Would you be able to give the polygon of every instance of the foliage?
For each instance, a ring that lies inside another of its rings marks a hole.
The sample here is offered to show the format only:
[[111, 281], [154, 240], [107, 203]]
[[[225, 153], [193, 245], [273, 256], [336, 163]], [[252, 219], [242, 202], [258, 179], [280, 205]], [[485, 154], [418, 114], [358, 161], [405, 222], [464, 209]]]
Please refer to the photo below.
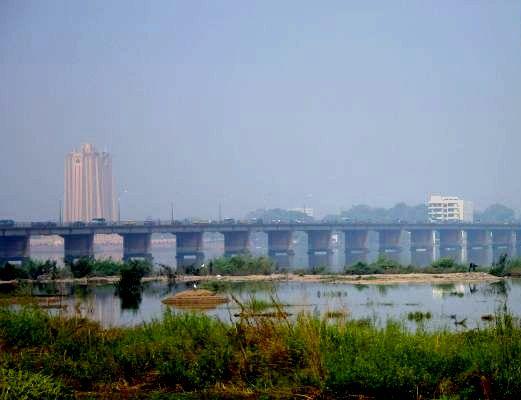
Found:
[[71, 262], [67, 262], [67, 263], [74, 278], [83, 278], [92, 274], [93, 269], [93, 265], [95, 261], [92, 257], [83, 257], [78, 259]]
[[493, 204], [483, 211], [481, 212], [475, 212], [474, 219], [476, 222], [489, 223], [510, 223], [515, 221], [515, 211], [508, 207], [501, 204]]
[[275, 209], [258, 209], [247, 214], [245, 218], [249, 220], [254, 219], [259, 219], [266, 223], [269, 223], [273, 221], [289, 222], [294, 221], [299, 221], [310, 222], [314, 219], [305, 213], [300, 211], [289, 210], [277, 208]]
[[58, 273], [58, 270], [56, 261], [50, 260], [41, 261], [41, 260], [29, 259], [23, 262], [22, 267], [28, 274], [29, 278], [34, 279], [38, 279], [40, 276], [45, 275], [52, 279], [57, 277]]
[[[507, 399], [518, 398], [521, 391], [521, 327], [510, 315], [498, 313], [485, 328], [460, 332], [418, 330], [414, 332], [408, 331], [401, 324], [389, 323], [385, 328], [377, 328], [370, 323], [339, 319], [320, 319], [300, 314], [292, 323], [283, 317], [274, 318], [257, 317], [252, 313], [234, 323], [223, 323], [204, 315], [164, 313], [163, 319], [131, 328], [103, 329], [97, 324], [84, 319], [50, 316], [43, 311], [28, 309], [16, 310], [0, 309], [0, 342], [3, 346], [0, 356], [0, 393], [5, 396], [5, 386], [24, 388], [24, 394], [39, 393], [39, 397], [6, 397], [11, 398], [68, 398], [68, 392], [59, 382], [64, 382], [77, 392], [102, 390], [105, 398], [128, 398], [129, 386], [140, 388], [139, 398], [163, 398], [173, 391], [196, 399], [204, 392], [206, 398], [229, 398], [240, 393], [248, 393], [248, 398], [338, 398], [376, 398], [399, 399], [438, 398], [470, 399], [481, 398]], [[412, 313], [412, 321], [429, 317], [423, 313]]]
[[3, 265], [0, 265], [0, 281], [7, 281], [19, 279], [25, 279], [29, 278], [29, 275], [25, 269], [20, 265], [13, 264], [8, 262]]
[[26, 371], [0, 368], [0, 400], [62, 400], [73, 399], [72, 392], [62, 384], [47, 376], [40, 373], [34, 373]]
[[494, 262], [492, 266], [489, 271], [490, 274], [501, 277], [506, 276], [517, 276], [521, 275], [521, 257], [509, 258], [507, 254], [502, 254], [497, 262]]
[[130, 260], [130, 261], [123, 263], [120, 270], [120, 279], [116, 284], [116, 293], [121, 299], [123, 309], [137, 309], [141, 301], [142, 287], [142, 278], [150, 273], [152, 268], [151, 264], [145, 260]]
[[352, 265], [344, 267], [344, 273], [350, 275], [389, 274], [425, 273], [440, 273], [467, 272], [467, 266], [460, 264], [449, 258], [443, 258], [433, 262], [430, 266], [425, 267], [405, 266], [396, 261], [380, 255], [376, 261], [370, 264], [362, 262], [358, 262]]
[[432, 316], [430, 312], [426, 312], [417, 311], [413, 312], [409, 312], [407, 315], [407, 319], [409, 320], [413, 320], [417, 322], [420, 322], [424, 320], [425, 319], [431, 319]]
[[116, 261], [111, 258], [107, 258], [105, 259], [100, 259], [98, 260], [94, 259], [90, 259], [92, 267], [91, 274], [94, 276], [115, 276], [119, 275], [121, 270], [125, 263], [121, 261]]
[[444, 270], [456, 267], [458, 265], [455, 260], [454, 260], [450, 258], [440, 258], [432, 263], [431, 266], [434, 268], [442, 269]]
[[267, 257], [262, 256], [260, 257], [254, 257], [250, 255], [239, 255], [237, 256], [217, 258], [211, 262], [211, 270], [214, 274], [227, 275], [239, 275], [258, 274], [269, 275], [275, 271], [275, 263]]
[[348, 220], [354, 222], [428, 222], [428, 209], [426, 205], [422, 204], [415, 206], [410, 206], [404, 203], [399, 203], [388, 209], [371, 207], [367, 205], [356, 205], [345, 211], [343, 211], [338, 215], [330, 215], [325, 218], [325, 220], [332, 221], [343, 221]]

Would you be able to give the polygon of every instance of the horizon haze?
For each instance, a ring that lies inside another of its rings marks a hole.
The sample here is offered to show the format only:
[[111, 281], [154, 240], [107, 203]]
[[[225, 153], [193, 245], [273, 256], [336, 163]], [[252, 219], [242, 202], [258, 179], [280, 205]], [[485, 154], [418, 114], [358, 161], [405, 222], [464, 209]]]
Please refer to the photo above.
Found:
[[497, 202], [521, 211], [521, 182], [517, 174], [517, 158], [521, 143], [521, 5], [517, 2], [341, 2], [256, 2], [158, 1], [151, 3], [129, 1], [49, 2], [8, 0], [0, 3], [0, 160], [0, 217], [21, 220], [57, 219], [59, 201], [63, 199], [65, 156], [84, 142], [111, 153], [122, 219], [169, 218], [173, 201], [176, 217], [217, 218], [220, 203], [223, 216], [240, 217], [255, 209], [312, 207], [318, 216], [340, 212], [358, 203], [387, 208], [397, 203], [425, 204], [430, 193], [453, 195], [472, 201], [479, 210]]

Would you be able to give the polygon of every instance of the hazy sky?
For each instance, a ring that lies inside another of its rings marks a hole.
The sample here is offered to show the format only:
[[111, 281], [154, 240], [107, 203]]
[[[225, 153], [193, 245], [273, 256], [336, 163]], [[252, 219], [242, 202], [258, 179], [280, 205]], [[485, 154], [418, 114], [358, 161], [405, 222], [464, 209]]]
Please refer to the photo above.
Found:
[[63, 195], [64, 154], [86, 141], [113, 153], [115, 181], [121, 194], [122, 218], [168, 217], [172, 200], [178, 216], [216, 217], [220, 200], [225, 216], [241, 216], [253, 208], [313, 206], [319, 214], [335, 212], [357, 203], [388, 207], [399, 201], [415, 204], [424, 202], [431, 191], [472, 199], [480, 209], [497, 201], [521, 210], [521, 2], [517, 1], [246, 1], [48, 1], [0, 0], [0, 216], [23, 220], [57, 218], [59, 200]]

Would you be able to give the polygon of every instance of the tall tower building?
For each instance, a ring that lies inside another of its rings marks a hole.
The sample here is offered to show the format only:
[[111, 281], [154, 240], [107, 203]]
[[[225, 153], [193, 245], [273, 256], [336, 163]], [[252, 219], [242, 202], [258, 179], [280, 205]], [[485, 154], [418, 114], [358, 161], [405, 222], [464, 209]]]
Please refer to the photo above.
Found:
[[67, 155], [65, 161], [64, 222], [83, 221], [87, 222], [95, 218], [103, 218], [114, 222], [117, 218], [117, 210], [112, 173], [112, 160], [110, 154], [105, 152], [98, 153], [92, 144], [83, 144], [80, 151], [75, 150]]

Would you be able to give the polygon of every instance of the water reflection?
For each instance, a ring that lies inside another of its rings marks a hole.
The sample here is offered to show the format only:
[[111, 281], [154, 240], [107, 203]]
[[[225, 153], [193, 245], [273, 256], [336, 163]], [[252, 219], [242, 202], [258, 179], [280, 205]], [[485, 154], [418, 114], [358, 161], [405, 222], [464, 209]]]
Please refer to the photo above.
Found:
[[[451, 284], [436, 285], [426, 284], [392, 285], [357, 285], [344, 283], [294, 282], [217, 283], [216, 287], [222, 295], [232, 294], [241, 301], [247, 301], [252, 296], [268, 301], [273, 297], [283, 304], [287, 312], [295, 316], [302, 312], [323, 316], [338, 310], [345, 310], [348, 319], [370, 319], [383, 326], [390, 319], [404, 322], [406, 326], [416, 329], [417, 324], [414, 320], [408, 320], [408, 314], [412, 312], [430, 313], [431, 317], [421, 322], [424, 329], [445, 328], [454, 330], [469, 329], [488, 324], [494, 315], [505, 306], [516, 316], [521, 316], [521, 281], [512, 279], [495, 283]], [[176, 283], [148, 282], [136, 291], [118, 291], [114, 285], [35, 284], [29, 291], [38, 296], [59, 296], [66, 307], [56, 312], [87, 317], [99, 321], [106, 326], [133, 325], [161, 317], [166, 307], [160, 301], [166, 297], [191, 288], [193, 284], [189, 282]], [[238, 311], [238, 306], [232, 302], [204, 312], [228, 322]], [[173, 307], [174, 312], [186, 312], [180, 309]]]

